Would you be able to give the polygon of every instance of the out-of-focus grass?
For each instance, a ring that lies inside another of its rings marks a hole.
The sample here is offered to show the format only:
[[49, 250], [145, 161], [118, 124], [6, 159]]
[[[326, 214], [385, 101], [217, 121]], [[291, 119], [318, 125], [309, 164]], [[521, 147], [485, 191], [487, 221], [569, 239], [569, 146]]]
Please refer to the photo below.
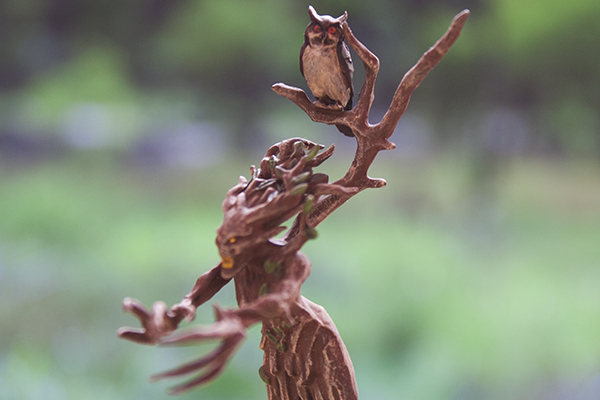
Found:
[[[485, 399], [542, 397], [557, 388], [583, 394], [600, 371], [600, 210], [600, 168], [594, 163], [517, 160], [500, 166], [484, 187], [472, 179], [468, 162], [444, 157], [407, 162], [385, 157], [373, 167], [372, 175], [388, 179], [387, 188], [360, 193], [318, 227], [320, 237], [303, 248], [313, 263], [313, 271], [303, 288], [304, 295], [326, 307], [337, 324], [354, 361], [361, 399]], [[137, 322], [119, 311], [122, 297], [134, 296], [149, 306], [155, 299], [175, 304], [191, 287], [198, 276], [217, 262], [214, 233], [221, 220], [220, 204], [225, 193], [248, 168], [245, 162], [190, 172], [143, 172], [103, 155], [87, 155], [16, 169], [3, 168], [0, 190], [0, 398], [162, 399], [167, 384], [149, 384], [146, 376], [185, 361], [210, 348], [156, 349], [116, 340], [116, 328]], [[258, 348], [259, 333], [256, 327], [222, 378], [210, 386], [182, 397], [265, 399], [264, 387], [256, 372], [262, 356]], [[235, 305], [232, 287], [227, 287], [212, 301], [228, 306]], [[330, 160], [320, 169], [334, 177], [346, 166]], [[208, 305], [199, 311], [198, 322], [207, 324], [213, 319]]]

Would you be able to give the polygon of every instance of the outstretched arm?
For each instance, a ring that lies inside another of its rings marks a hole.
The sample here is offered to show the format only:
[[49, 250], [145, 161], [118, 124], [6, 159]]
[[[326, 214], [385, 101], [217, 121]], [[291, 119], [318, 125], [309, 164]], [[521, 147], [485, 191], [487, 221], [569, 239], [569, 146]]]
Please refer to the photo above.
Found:
[[195, 308], [196, 308], [203, 304], [210, 299], [225, 285], [231, 280], [229, 279], [225, 279], [221, 277], [221, 262], [215, 267], [199, 277], [191, 291], [184, 298], [182, 302], [172, 308], [171, 312], [180, 305], [186, 307], [188, 303]]
[[185, 319], [189, 321], [194, 320], [196, 308], [211, 298], [229, 281], [221, 277], [221, 263], [199, 277], [191, 291], [184, 298], [181, 302], [175, 305], [169, 310], [164, 302], [160, 301], [153, 304], [152, 308], [149, 312], [138, 300], [130, 298], [123, 299], [123, 311], [130, 313], [140, 320], [142, 329], [123, 327], [118, 330], [118, 337], [142, 344], [156, 344], [161, 337], [167, 336], [177, 329], [178, 324]]
[[161, 340], [161, 344], [194, 344], [210, 340], [218, 339], [222, 342], [217, 348], [205, 356], [197, 360], [153, 377], [153, 380], [175, 377], [181, 377], [197, 372], [201, 372], [198, 376], [171, 389], [172, 394], [180, 393], [215, 379], [223, 370], [230, 358], [234, 355], [241, 343], [245, 339], [247, 328], [259, 322], [281, 317], [293, 326], [292, 305], [300, 295], [301, 285], [309, 274], [310, 266], [308, 259], [302, 254], [297, 254], [292, 257], [280, 271], [283, 275], [280, 281], [274, 280], [272, 289], [267, 286], [261, 288], [241, 286], [236, 289], [241, 291], [257, 290], [266, 292], [257, 298], [238, 309], [222, 310], [215, 306], [216, 323], [206, 326], [198, 326], [174, 334]]

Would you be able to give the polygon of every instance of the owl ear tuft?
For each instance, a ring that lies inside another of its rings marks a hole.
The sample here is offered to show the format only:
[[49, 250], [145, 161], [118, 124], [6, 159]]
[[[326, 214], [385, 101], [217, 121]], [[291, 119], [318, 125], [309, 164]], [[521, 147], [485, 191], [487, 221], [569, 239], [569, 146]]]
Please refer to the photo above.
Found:
[[308, 12], [309, 10], [309, 15], [311, 19], [311, 20], [316, 21], [320, 20], [319, 19], [319, 15], [316, 11], [312, 5], [309, 5]]
[[342, 15], [336, 19], [340, 24], [344, 24], [342, 23], [346, 22], [348, 15], [347, 11], [345, 11], [343, 15]]

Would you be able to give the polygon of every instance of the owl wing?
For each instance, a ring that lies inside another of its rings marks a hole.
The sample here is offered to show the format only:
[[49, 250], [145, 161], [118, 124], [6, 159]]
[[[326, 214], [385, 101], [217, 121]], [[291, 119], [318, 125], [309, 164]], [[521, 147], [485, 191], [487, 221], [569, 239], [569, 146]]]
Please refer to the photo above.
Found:
[[346, 79], [348, 84], [350, 88], [350, 99], [348, 103], [344, 109], [348, 110], [352, 108], [353, 90], [353, 78], [354, 68], [349, 49], [347, 45], [344, 41], [340, 41], [337, 47], [338, 58], [340, 62], [340, 66], [343, 74]]
[[303, 64], [303, 55], [306, 48], [308, 44], [306, 39], [305, 41], [301, 47], [300, 52], [299, 61], [299, 65], [300, 71], [303, 77], [304, 77]]

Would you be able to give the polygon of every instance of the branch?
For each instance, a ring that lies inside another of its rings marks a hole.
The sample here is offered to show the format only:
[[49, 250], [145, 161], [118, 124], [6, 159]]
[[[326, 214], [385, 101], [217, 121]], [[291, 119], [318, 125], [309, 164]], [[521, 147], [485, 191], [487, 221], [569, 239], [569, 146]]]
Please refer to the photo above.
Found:
[[[394, 131], [399, 120], [405, 111], [413, 91], [418, 87], [425, 77], [439, 62], [457, 40], [470, 13], [469, 9], [456, 15], [447, 31], [419, 60], [404, 76], [395, 93], [390, 106], [380, 123], [372, 126], [369, 122], [369, 115], [374, 96], [374, 87], [379, 68], [379, 59], [355, 37], [345, 21], [342, 27], [346, 40], [362, 61], [366, 72], [365, 81], [361, 90], [356, 107], [347, 111], [321, 108], [309, 100], [306, 94], [302, 89], [278, 83], [272, 87], [276, 93], [291, 100], [297, 105], [314, 121], [328, 124], [345, 125], [351, 128], [357, 141], [357, 148], [353, 162], [344, 177], [334, 183], [338, 185], [357, 188], [355, 194], [332, 195], [324, 197], [315, 206], [308, 217], [308, 225], [315, 227], [353, 195], [368, 188], [377, 188], [385, 186], [385, 180], [370, 178], [367, 174], [369, 168], [379, 151], [394, 149], [395, 145], [388, 141]], [[286, 236], [286, 240], [291, 240], [298, 232], [298, 218]]]
[[[348, 24], [345, 21], [342, 26], [344, 36], [349, 45], [353, 48], [362, 61], [366, 72], [365, 81], [361, 90], [357, 104], [355, 108], [348, 113], [367, 125], [368, 127], [368, 116], [374, 97], [374, 87], [379, 69], [379, 59], [365, 46], [355, 37], [350, 29]], [[353, 127], [360, 133], [366, 126], [358, 127]], [[366, 120], [359, 116], [367, 116]]]
[[337, 121], [342, 121], [343, 115], [347, 113], [342, 110], [327, 109], [316, 106], [315, 103], [311, 102], [304, 91], [302, 89], [281, 83], [277, 83], [272, 86], [272, 90], [276, 93], [292, 101], [297, 105], [315, 122], [325, 123], [330, 125], [337, 124]]
[[467, 19], [470, 13], [470, 10], [464, 10], [455, 16], [450, 26], [446, 32], [419, 60], [404, 76], [394, 95], [391, 105], [380, 123], [382, 130], [386, 132], [391, 130], [390, 137], [407, 106], [412, 93], [421, 83], [425, 77], [439, 62], [446, 54], [458, 38]]

